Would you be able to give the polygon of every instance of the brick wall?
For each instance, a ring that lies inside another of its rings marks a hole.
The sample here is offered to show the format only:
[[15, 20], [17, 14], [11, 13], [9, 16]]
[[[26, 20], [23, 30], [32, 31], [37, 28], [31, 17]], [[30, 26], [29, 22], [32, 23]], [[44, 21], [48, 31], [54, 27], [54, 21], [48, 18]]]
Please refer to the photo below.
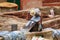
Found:
[[42, 0], [21, 0], [21, 9], [26, 9], [35, 7], [39, 7], [42, 6]]
[[47, 3], [58, 2], [60, 2], [60, 0], [45, 0], [42, 2]]
[[60, 6], [60, 3], [56, 2], [58, 3], [43, 3], [43, 6]]
[[43, 6], [60, 6], [60, 0], [44, 0], [43, 2]]
[[60, 6], [60, 0], [42, 0], [44, 1], [40, 0], [21, 0], [21, 7], [20, 5], [21, 9], [25, 9], [37, 7], [44, 6]]

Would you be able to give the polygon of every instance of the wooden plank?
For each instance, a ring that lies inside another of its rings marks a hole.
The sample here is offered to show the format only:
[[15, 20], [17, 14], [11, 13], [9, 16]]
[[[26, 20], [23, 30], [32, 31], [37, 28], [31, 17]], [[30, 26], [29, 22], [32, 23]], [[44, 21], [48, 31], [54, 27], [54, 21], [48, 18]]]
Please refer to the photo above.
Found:
[[10, 12], [5, 12], [0, 15], [3, 15], [6, 14], [4, 15], [9, 14], [18, 14], [22, 13], [27, 12], [30, 10], [28, 9], [26, 10], [22, 10]]
[[[39, 38], [42, 34], [44, 36], [42, 37], [50, 40], [53, 40], [52, 33], [52, 31], [50, 30], [47, 31], [43, 31], [39, 32], [28, 32], [26, 35], [26, 40], [31, 40], [33, 36], [38, 36]], [[49, 36], [49, 37], [48, 38], [48, 36]]]
[[42, 22], [43, 26], [43, 28], [49, 28], [47, 27], [55, 28], [59, 29], [60, 27], [59, 28], [60, 24], [60, 17], [58, 15], [58, 17], [50, 19], [47, 20], [46, 18], [46, 20]]

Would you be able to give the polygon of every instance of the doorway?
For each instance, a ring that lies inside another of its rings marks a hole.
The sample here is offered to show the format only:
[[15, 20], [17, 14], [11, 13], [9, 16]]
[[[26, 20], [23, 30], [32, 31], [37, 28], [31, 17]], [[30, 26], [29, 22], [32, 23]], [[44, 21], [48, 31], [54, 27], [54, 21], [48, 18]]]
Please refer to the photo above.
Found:
[[7, 0], [7, 2], [9, 2], [16, 3], [18, 6], [18, 10], [20, 10], [20, 0]]

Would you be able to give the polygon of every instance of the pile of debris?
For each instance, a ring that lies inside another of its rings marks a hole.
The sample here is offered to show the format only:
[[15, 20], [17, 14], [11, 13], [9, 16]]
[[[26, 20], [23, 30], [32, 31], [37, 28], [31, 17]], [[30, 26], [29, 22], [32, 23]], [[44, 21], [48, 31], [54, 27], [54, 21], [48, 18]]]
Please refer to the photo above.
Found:
[[[0, 31], [8, 31], [6, 30], [11, 31], [12, 29], [12, 25], [15, 25], [13, 24], [17, 25], [17, 30], [19, 30], [24, 27], [24, 26], [27, 22], [27, 20], [25, 19], [19, 18], [15, 16], [7, 15], [0, 15]], [[15, 28], [15, 27], [14, 26], [14, 28]]]
[[[10, 40], [14, 39], [15, 40], [18, 34], [19, 35], [18, 37], [17, 40], [19, 39], [19, 40], [21, 40], [20, 36], [22, 37], [25, 36], [25, 35], [22, 36], [20, 35], [21, 32], [22, 34], [25, 33], [24, 31], [27, 31], [26, 33], [29, 34], [28, 36], [29, 36], [29, 38], [31, 38], [32, 37], [32, 33], [34, 36], [35, 34], [42, 33], [42, 31], [43, 29], [42, 28], [48, 28], [51, 27], [51, 28], [55, 28], [56, 29], [60, 28], [59, 26], [60, 26], [60, 15], [56, 15], [54, 14], [54, 10], [52, 9], [50, 11], [52, 10], [52, 12], [50, 13], [45, 10], [43, 10], [41, 9], [41, 11], [40, 11], [40, 9], [37, 8], [35, 9], [33, 8], [34, 10], [31, 10], [29, 9], [29, 10], [20, 10], [20, 11], [14, 11], [14, 12], [6, 12], [0, 15], [0, 27], [2, 28], [0, 29], [1, 31], [8, 30], [8, 31], [13, 31], [13, 32], [11, 32], [5, 35], [2, 35], [4, 38], [7, 37], [7, 39], [6, 40], [8, 40], [8, 37]], [[48, 36], [50, 35], [51, 37], [48, 37], [51, 38], [51, 40], [54, 40], [52, 39], [52, 34], [50, 30], [49, 33], [47, 32], [47, 34], [49, 34], [49, 35], [47, 35]], [[15, 31], [15, 30], [19, 30], [19, 31]], [[27, 32], [30, 32], [30, 33], [27, 33]], [[22, 39], [22, 40], [25, 40], [25, 39]], [[47, 38], [46, 35], [45, 36]], [[15, 29], [15, 30], [12, 29]], [[43, 33], [45, 34], [44, 32]], [[37, 12], [37, 11], [39, 11]], [[44, 12], [46, 12], [44, 13]], [[47, 13], [49, 13], [47, 14]], [[16, 29], [16, 28], [18, 28]], [[35, 32], [37, 32], [35, 33]], [[14, 35], [12, 36], [12, 35]], [[49, 11], [49, 10], [48, 11]], [[42, 12], [41, 12], [42, 11]], [[21, 30], [20, 29], [21, 29]], [[41, 30], [40, 30], [41, 29]], [[50, 33], [50, 34], [49, 34]], [[30, 36], [29, 35], [30, 35]], [[28, 40], [28, 39], [27, 39]], [[30, 40], [30, 39], [29, 40]]]

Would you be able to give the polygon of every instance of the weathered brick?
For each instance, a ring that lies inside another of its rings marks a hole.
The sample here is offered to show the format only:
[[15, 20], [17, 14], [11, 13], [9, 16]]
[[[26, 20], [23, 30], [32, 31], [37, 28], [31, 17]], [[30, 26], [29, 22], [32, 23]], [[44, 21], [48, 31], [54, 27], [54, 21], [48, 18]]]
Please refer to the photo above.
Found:
[[26, 1], [22, 0], [21, 5], [23, 9], [33, 8], [34, 7], [38, 7], [42, 6], [42, 0], [24, 0]]

